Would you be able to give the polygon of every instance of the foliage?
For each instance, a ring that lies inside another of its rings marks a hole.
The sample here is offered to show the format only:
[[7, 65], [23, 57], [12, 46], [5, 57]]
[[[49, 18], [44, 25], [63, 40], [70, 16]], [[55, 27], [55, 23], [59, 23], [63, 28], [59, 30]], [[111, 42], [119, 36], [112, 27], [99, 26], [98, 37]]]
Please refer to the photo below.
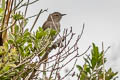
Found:
[[17, 20], [24, 19], [24, 17], [22, 15], [18, 14], [14, 14], [13, 17], [13, 19]]
[[[6, 73], [5, 76], [1, 76], [0, 79], [9, 79], [14, 76], [19, 74], [20, 71], [23, 71], [26, 66], [28, 66], [28, 62], [27, 64], [20, 65], [22, 66], [17, 67], [18, 65], [18, 63], [22, 62], [27, 58], [31, 57], [36, 53], [34, 52], [39, 52], [40, 56], [42, 56], [44, 51], [45, 51], [46, 47], [42, 45], [44, 44], [45, 46], [46, 44], [48, 48], [51, 43], [50, 39], [49, 41], [50, 36], [53, 36], [54, 32], [54, 30], [51, 30], [49, 29], [45, 31], [44, 32], [40, 26], [38, 30], [37, 30], [35, 34], [31, 34], [28, 30], [27, 28], [23, 33], [23, 34], [20, 33], [20, 29], [18, 25], [16, 25], [15, 28], [15, 33], [13, 34], [9, 34], [9, 38], [8, 43], [5, 43], [0, 49], [0, 57], [1, 55], [0, 62], [0, 73], [1, 75], [5, 72], [9, 71], [11, 68], [15, 68], [15, 71], [9, 72], [11, 73]], [[32, 67], [31, 64], [30, 66]]]
[[[73, 70], [76, 64], [78, 58], [85, 54], [87, 51], [85, 53], [79, 54], [78, 49], [79, 49], [77, 45], [83, 33], [84, 28], [84, 24], [80, 35], [78, 35], [77, 39], [74, 41], [72, 41], [74, 34], [72, 31], [72, 27], [69, 33], [67, 29], [66, 28], [63, 32], [63, 36], [59, 35], [60, 37], [58, 40], [54, 41], [53, 40], [57, 33], [54, 29], [49, 29], [43, 30], [40, 26], [36, 31], [32, 32], [33, 28], [34, 28], [40, 14], [46, 11], [41, 9], [39, 13], [31, 16], [30, 17], [26, 17], [27, 11], [28, 6], [35, 3], [36, 2], [40, 0], [33, 0], [35, 1], [29, 0], [0, 0], [1, 5], [0, 8], [0, 26], [1, 24], [0, 31], [0, 39], [3, 38], [3, 46], [0, 46], [0, 80], [31, 80], [35, 79], [48, 80], [64, 80], [66, 76], [68, 76]], [[77, 65], [78, 71], [79, 69], [80, 74], [77, 75], [79, 80], [97, 80], [104, 77], [103, 76], [102, 66], [103, 64], [103, 52], [99, 52], [98, 47], [93, 44], [93, 48], [91, 52], [91, 57], [87, 55], [87, 58], [84, 58], [85, 62], [84, 66]], [[67, 65], [72, 61], [74, 60], [75, 58], [75, 60], [74, 64], [72, 68], [65, 76], [61, 77], [60, 71]], [[113, 72], [111, 68], [105, 71], [105, 76], [106, 80], [114, 79], [115, 80], [116, 78], [117, 72], [115, 73]], [[26, 26], [29, 21], [31, 17], [36, 17], [35, 21], [29, 26], [29, 30]], [[46, 70], [42, 69], [41, 71], [41, 65], [45, 64], [49, 64], [47, 63], [53, 63], [48, 66], [47, 65]], [[54, 49], [56, 49], [56, 53], [52, 54], [49, 58], [48, 54]], [[38, 76], [42, 73], [45, 77]], [[22, 11], [21, 8], [24, 8], [25, 11]], [[44, 75], [45, 74], [51, 74], [48, 76]], [[106, 58], [105, 57], [105, 61], [104, 64], [106, 62]], [[47, 57], [46, 59], [46, 55], [47, 53]], [[46, 61], [48, 60], [49, 62]]]
[[[79, 71], [79, 75], [77, 75], [79, 79], [80, 80], [102, 80], [100, 79], [104, 80], [103, 79], [105, 75], [105, 80], [112, 80], [110, 79], [115, 80], [116, 80], [117, 77], [116, 76], [118, 72], [113, 72], [111, 68], [110, 67], [107, 71], [106, 69], [104, 74], [104, 67], [103, 66], [106, 62], [106, 57], [105, 59], [104, 56], [104, 52], [102, 51], [100, 52], [98, 47], [93, 43], [92, 47], [94, 48], [91, 50], [91, 54], [90, 55], [92, 56], [86, 55], [86, 57], [84, 57], [84, 60], [85, 62], [83, 66], [79, 65], [77, 65], [77, 67]], [[104, 58], [104, 62], [103, 63], [103, 58]]]

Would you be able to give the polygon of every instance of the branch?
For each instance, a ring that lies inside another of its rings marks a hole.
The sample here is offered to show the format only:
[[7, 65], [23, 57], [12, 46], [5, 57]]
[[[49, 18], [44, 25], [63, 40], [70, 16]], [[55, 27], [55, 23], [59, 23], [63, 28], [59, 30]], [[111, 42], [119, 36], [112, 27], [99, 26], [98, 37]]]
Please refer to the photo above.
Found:
[[10, 28], [15, 25], [16, 21], [14, 21], [14, 23], [10, 26], [0, 31], [0, 33], [5, 31], [9, 29]]
[[40, 15], [42, 13], [48, 10], [48, 9], [43, 10], [41, 9], [38, 14], [31, 28], [30, 33], [32, 31]]

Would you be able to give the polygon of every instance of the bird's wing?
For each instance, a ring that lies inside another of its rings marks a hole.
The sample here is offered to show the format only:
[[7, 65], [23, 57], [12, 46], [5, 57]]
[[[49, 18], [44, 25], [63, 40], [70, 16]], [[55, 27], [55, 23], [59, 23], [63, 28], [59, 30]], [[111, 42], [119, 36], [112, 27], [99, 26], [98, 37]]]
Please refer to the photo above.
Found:
[[50, 22], [46, 21], [43, 25], [42, 27], [44, 31], [45, 30], [48, 28], [50, 28], [50, 24], [51, 26]]
[[53, 24], [53, 22], [51, 21], [46, 21], [43, 25], [42, 27], [44, 31], [45, 30], [48, 28], [49, 28], [56, 30], [59, 34], [60, 30], [60, 23], [58, 22]]

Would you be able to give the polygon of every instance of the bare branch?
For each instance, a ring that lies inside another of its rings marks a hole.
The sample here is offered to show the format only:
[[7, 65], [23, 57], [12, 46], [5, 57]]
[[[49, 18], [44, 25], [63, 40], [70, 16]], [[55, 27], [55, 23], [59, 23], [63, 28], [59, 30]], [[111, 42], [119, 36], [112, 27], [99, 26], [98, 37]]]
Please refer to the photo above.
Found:
[[48, 10], [48, 9], [43, 10], [41, 9], [38, 14], [34, 22], [32, 27], [31, 28], [30, 33], [32, 31], [40, 15], [42, 13]]

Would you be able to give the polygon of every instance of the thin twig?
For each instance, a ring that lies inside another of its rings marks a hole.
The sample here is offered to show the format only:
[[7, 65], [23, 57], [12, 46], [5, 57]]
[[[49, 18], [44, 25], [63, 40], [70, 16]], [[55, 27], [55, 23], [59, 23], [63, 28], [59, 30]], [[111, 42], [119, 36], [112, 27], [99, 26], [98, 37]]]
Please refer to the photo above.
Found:
[[103, 62], [103, 80], [105, 80], [105, 65], [104, 60], [105, 62], [104, 57], [104, 45], [102, 41], [102, 50], [103, 54], [102, 58]]
[[41, 9], [38, 14], [31, 28], [30, 33], [32, 31], [40, 15], [42, 13], [48, 10], [48, 9], [43, 10]]
[[69, 72], [72, 72], [76, 64], [77, 60], [78, 59], [76, 59], [72, 68], [65, 76], [60, 79], [60, 80], [64, 80], [65, 77], [69, 74], [71, 73]]
[[34, 14], [36, 15], [33, 15], [29, 17], [25, 18], [28, 19], [38, 16], [37, 15], [39, 14]]
[[37, 2], [38, 1], [40, 0], [37, 0], [33, 1], [29, 3], [25, 3], [18, 7], [17, 5], [18, 8], [16, 9], [19, 9], [25, 6], [33, 4]]
[[14, 23], [10, 26], [0, 31], [1, 32], [3, 32], [7, 30], [13, 26], [15, 25], [16, 21], [14, 21]]
[[24, 1], [22, 0], [14, 7], [13, 11], [17, 9], [19, 5]]

